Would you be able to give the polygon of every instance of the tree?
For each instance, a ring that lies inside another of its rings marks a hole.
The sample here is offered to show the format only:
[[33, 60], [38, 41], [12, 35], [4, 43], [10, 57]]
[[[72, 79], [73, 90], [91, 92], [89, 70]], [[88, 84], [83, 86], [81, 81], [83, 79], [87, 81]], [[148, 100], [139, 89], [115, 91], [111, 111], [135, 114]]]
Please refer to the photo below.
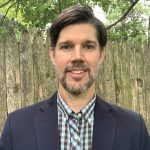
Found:
[[[148, 7], [141, 3], [138, 3], [139, 0], [85, 0], [33, 0], [5, 0], [2, 2], [0, 2], [0, 13], [3, 13], [4, 15], [1, 20], [1, 24], [3, 23], [6, 18], [6, 16], [9, 18], [14, 18], [20, 22], [23, 25], [27, 27], [37, 27], [44, 28], [45, 26], [48, 22], [52, 22], [55, 17], [64, 9], [73, 5], [79, 4], [83, 4], [93, 6], [97, 5], [103, 8], [104, 11], [108, 20], [109, 20], [107, 24], [109, 31], [109, 35], [110, 39], [114, 40], [121, 39], [126, 40], [130, 38], [128, 37], [137, 37], [137, 35], [140, 41], [140, 35], [144, 40], [146, 36], [145, 26], [142, 24], [143, 20], [141, 17], [145, 12], [150, 14], [150, 9], [148, 12]], [[145, 0], [145, 3], [149, 1]], [[142, 8], [145, 11], [141, 11]]]

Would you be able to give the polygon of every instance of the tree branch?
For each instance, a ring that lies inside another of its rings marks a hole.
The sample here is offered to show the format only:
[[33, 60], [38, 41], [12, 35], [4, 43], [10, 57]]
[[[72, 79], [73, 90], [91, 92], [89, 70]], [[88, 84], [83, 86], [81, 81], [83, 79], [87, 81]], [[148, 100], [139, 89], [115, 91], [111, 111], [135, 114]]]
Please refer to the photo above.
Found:
[[16, 17], [17, 19], [19, 9], [20, 1], [21, 0], [18, 0], [17, 4], [16, 13]]
[[59, 13], [63, 12], [62, 11], [61, 5], [61, 1], [59, 0], [58, 1], [59, 9]]
[[5, 14], [4, 17], [3, 16], [1, 23], [0, 21], [0, 26], [1, 26], [7, 15], [9, 10], [18, 2], [16, 2], [14, 3], [11, 5], [10, 5]]
[[126, 17], [137, 3], [138, 3], [139, 0], [135, 0], [130, 6], [123, 14], [121, 18], [112, 24], [107, 27], [107, 30], [116, 25], [120, 22], [126, 18]]
[[0, 6], [0, 8], [4, 7], [5, 6], [13, 0], [10, 0]]

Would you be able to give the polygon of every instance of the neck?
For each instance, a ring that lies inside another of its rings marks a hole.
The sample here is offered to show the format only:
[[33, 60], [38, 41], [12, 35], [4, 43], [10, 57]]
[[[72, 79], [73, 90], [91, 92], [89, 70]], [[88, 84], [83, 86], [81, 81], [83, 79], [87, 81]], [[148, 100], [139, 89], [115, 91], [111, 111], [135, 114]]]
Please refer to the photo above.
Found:
[[70, 109], [76, 113], [77, 113], [89, 103], [92, 99], [95, 92], [95, 84], [94, 84], [88, 89], [89, 90], [85, 92], [78, 95], [74, 95], [64, 89], [60, 83], [59, 85], [59, 91], [61, 96], [65, 102], [70, 108]]

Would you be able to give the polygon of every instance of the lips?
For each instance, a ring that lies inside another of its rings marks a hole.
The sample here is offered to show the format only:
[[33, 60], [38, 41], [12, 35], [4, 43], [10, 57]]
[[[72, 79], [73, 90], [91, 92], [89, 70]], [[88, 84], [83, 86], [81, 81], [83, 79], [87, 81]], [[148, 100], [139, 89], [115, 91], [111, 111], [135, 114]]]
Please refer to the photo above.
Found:
[[89, 71], [91, 70], [87, 67], [66, 67], [65, 70], [65, 72], [71, 72], [78, 73], [88, 71]]
[[79, 79], [83, 78], [86, 74], [87, 72], [87, 68], [86, 70], [84, 69], [76, 69], [74, 70], [75, 69], [67, 71], [67, 73], [70, 77], [75, 79]]
[[76, 74], [80, 74], [86, 71], [82, 70], [74, 70], [70, 72], [72, 72], [72, 73]]
[[88, 72], [88, 75], [90, 73], [90, 69], [89, 66], [82, 61], [75, 61], [70, 65], [65, 67], [64, 73], [67, 75], [68, 75], [72, 78], [76, 80], [76, 81], [86, 76]]

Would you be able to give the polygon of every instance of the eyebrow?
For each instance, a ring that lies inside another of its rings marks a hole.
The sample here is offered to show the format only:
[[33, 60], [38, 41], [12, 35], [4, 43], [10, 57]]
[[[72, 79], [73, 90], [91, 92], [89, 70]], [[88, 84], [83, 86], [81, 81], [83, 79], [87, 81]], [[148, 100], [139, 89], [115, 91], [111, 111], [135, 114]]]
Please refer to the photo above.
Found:
[[58, 46], [60, 46], [64, 44], [69, 44], [73, 42], [71, 41], [67, 40], [69, 41], [64, 41], [59, 43]]
[[97, 45], [97, 42], [90, 40], [86, 40], [86, 41], [82, 43], [87, 44], [92, 44]]
[[[97, 45], [97, 42], [90, 40], [86, 40], [82, 43], [85, 44], [92, 44]], [[72, 44], [73, 42], [69, 40], [65, 41], [63, 41], [58, 44], [58, 46], [60, 46], [64, 44]]]

